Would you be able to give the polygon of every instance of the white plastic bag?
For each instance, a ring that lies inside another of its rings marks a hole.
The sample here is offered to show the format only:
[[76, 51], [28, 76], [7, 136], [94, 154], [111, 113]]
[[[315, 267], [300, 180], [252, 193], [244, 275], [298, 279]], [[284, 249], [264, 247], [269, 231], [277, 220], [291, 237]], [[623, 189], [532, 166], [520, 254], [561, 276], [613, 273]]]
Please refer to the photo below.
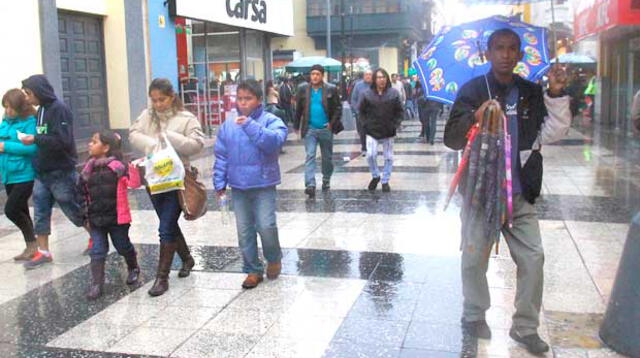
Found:
[[160, 142], [152, 153], [148, 157], [145, 164], [145, 178], [151, 194], [156, 194], [179, 190], [184, 190], [185, 169], [183, 164], [177, 153], [164, 133], [162, 134]]

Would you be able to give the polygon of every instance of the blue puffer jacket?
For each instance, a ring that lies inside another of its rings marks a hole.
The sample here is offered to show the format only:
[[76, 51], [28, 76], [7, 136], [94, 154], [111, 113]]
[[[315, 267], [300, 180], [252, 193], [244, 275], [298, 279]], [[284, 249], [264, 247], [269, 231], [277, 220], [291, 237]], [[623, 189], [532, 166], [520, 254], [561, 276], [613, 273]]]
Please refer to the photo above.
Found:
[[30, 116], [25, 119], [19, 118], [11, 118], [5, 117], [0, 125], [0, 142], [4, 142], [4, 152], [0, 154], [0, 172], [3, 184], [12, 184], [33, 181], [35, 176], [35, 171], [31, 161], [36, 154], [37, 150], [37, 145], [24, 146], [17, 138], [17, 131], [27, 134], [36, 135], [36, 120], [35, 116]]
[[281, 177], [278, 159], [281, 148], [286, 140], [288, 129], [281, 119], [265, 111], [261, 105], [250, 115], [248, 120], [241, 127], [232, 121], [226, 121], [220, 128], [215, 146], [214, 183], [216, 191], [225, 189], [229, 186], [234, 189], [244, 190], [270, 187], [280, 184]]

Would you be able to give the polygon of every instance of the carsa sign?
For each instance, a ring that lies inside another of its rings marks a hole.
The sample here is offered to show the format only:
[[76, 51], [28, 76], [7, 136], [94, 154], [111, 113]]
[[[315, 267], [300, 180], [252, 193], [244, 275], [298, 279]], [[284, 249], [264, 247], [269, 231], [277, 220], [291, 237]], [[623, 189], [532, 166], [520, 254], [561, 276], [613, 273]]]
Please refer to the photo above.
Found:
[[640, 24], [640, 9], [632, 8], [632, 0], [582, 0], [579, 4], [575, 15], [574, 24], [574, 31], [576, 40], [580, 40], [586, 37], [594, 35], [618, 26], [636, 25]]
[[292, 0], [173, 0], [173, 4], [175, 9], [175, 15], [188, 18], [224, 24], [244, 28], [258, 30], [283, 35], [290, 36], [294, 36], [293, 13], [293, 4]]

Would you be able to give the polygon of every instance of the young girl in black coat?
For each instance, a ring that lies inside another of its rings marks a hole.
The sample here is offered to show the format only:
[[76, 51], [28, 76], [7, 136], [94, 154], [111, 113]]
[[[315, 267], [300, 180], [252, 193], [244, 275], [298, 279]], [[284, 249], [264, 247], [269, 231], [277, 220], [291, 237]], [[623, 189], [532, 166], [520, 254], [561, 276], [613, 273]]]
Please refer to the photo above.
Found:
[[85, 200], [85, 207], [93, 241], [93, 246], [90, 252], [91, 281], [87, 297], [90, 301], [96, 299], [102, 295], [104, 280], [105, 260], [109, 250], [108, 235], [118, 253], [124, 257], [128, 268], [126, 283], [131, 285], [136, 283], [140, 272], [136, 256], [136, 252], [129, 238], [129, 231], [131, 216], [127, 195], [128, 187], [140, 187], [140, 179], [136, 170], [129, 171], [125, 163], [121, 149], [121, 139], [119, 134], [106, 130], [94, 134], [88, 146], [90, 158], [82, 171], [80, 179], [81, 190]]

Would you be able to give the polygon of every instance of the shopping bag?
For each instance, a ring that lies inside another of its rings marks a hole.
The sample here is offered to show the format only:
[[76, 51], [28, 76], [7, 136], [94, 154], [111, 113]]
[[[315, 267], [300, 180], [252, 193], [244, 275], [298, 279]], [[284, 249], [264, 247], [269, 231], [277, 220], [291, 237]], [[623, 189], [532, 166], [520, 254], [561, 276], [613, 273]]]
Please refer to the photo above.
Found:
[[180, 204], [184, 214], [184, 218], [187, 220], [195, 220], [203, 216], [207, 211], [207, 193], [204, 184], [198, 180], [198, 170], [194, 166], [185, 171], [185, 178], [184, 182], [185, 190], [179, 191], [178, 193]]
[[147, 158], [145, 166], [145, 177], [149, 190], [152, 195], [162, 193], [178, 190], [184, 190], [185, 169], [183, 164], [177, 153], [164, 133], [160, 139], [159, 143], [151, 154]]

